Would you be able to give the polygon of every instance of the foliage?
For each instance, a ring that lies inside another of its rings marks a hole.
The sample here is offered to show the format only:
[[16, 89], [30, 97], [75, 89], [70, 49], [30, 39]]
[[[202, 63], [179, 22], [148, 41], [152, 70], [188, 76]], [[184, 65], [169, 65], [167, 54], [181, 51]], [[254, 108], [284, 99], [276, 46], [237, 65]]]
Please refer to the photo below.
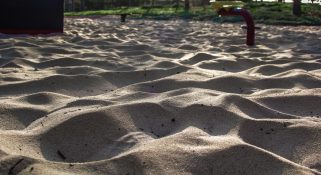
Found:
[[[102, 15], [115, 15], [124, 13], [131, 14], [132, 18], [139, 18], [162, 19], [175, 19], [180, 18], [184, 19], [205, 20], [211, 20], [219, 22], [224, 21], [240, 22], [243, 20], [241, 18], [229, 17], [219, 18], [218, 16], [210, 6], [200, 7], [192, 7], [189, 12], [184, 11], [184, 7], [181, 6], [177, 8], [172, 6], [167, 6], [163, 7], [129, 7], [107, 8], [104, 10], [93, 11], [71, 12], [66, 13], [67, 16], [79, 16]], [[249, 10], [257, 23], [274, 24], [301, 25], [321, 25], [321, 6], [316, 4], [302, 4], [302, 15], [299, 17], [292, 15], [292, 4], [287, 3], [267, 2], [262, 3], [260, 2], [250, 2], [245, 4], [245, 8]]]
[[266, 2], [264, 3], [248, 3], [246, 4], [246, 8], [250, 10], [252, 14], [256, 21], [256, 22], [270, 24], [278, 24], [299, 25], [321, 25], [321, 7], [320, 5], [312, 4], [302, 4], [302, 15], [299, 17], [292, 15], [292, 4], [286, 3]]
[[178, 5], [182, 5], [184, 4], [188, 5], [191, 4], [197, 6], [209, 5], [209, 0], [65, 0], [65, 9], [68, 11], [73, 11], [94, 10], [100, 10], [108, 8], [125, 7], [145, 6], [152, 7], [168, 6], [175, 7]]

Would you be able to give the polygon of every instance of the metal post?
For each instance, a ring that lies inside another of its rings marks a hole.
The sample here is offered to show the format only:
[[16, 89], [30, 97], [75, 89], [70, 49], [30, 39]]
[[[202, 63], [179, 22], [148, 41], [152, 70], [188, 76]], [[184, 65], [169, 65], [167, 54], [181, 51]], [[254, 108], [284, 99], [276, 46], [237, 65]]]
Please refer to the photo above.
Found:
[[219, 10], [218, 11], [217, 13], [222, 16], [242, 16], [246, 22], [247, 26], [247, 39], [246, 44], [250, 46], [253, 46], [255, 43], [255, 26], [253, 18], [251, 14], [246, 10], [241, 8], [237, 8], [225, 9], [223, 8]]
[[121, 22], [126, 22], [126, 18], [127, 14], [123, 14], [119, 15], [121, 16]]

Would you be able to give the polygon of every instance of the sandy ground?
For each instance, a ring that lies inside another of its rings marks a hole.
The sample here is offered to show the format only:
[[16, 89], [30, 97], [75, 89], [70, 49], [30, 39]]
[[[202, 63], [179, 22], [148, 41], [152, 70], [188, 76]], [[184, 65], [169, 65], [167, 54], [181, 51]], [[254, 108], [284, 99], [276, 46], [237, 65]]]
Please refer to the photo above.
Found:
[[257, 33], [257, 46], [248, 48], [245, 44], [245, 34], [238, 24], [217, 24], [209, 22], [165, 21], [152, 21], [132, 20], [124, 24], [115, 19], [102, 19], [67, 19], [65, 35], [29, 37], [0, 35], [0, 174], [89, 174], [138, 175], [142, 174], [163, 175], [193, 174], [198, 175], [297, 175], [301, 174], [320, 175], [321, 171], [321, 27], [299, 27], [263, 26]]

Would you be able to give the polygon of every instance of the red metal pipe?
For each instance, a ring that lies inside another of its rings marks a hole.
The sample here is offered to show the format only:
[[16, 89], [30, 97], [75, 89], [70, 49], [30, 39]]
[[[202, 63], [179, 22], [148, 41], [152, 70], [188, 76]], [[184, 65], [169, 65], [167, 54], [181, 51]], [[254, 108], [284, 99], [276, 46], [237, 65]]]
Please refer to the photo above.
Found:
[[219, 9], [217, 13], [222, 16], [242, 16], [246, 22], [247, 26], [247, 39], [246, 44], [250, 46], [253, 46], [255, 43], [255, 26], [254, 21], [252, 16], [247, 10], [240, 8], [235, 8], [227, 9], [221, 8], [223, 9]]

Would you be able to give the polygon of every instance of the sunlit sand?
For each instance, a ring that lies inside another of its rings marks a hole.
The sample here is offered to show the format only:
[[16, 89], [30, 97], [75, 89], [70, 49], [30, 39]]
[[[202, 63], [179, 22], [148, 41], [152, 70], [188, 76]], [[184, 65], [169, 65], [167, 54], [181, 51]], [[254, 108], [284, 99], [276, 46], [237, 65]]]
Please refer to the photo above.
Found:
[[0, 174], [5, 174], [9, 171], [14, 174], [123, 174], [137, 175], [142, 174], [193, 174], [204, 175], [217, 174], [276, 175], [321, 174], [321, 27], [293, 27], [260, 25], [261, 29], [257, 31], [256, 47], [245, 46], [245, 31], [237, 24], [221, 24], [209, 22], [129, 20], [125, 23], [120, 23], [118, 19], [103, 17], [101, 18], [67, 18], [63, 35], [29, 37], [1, 35], [0, 54]]

